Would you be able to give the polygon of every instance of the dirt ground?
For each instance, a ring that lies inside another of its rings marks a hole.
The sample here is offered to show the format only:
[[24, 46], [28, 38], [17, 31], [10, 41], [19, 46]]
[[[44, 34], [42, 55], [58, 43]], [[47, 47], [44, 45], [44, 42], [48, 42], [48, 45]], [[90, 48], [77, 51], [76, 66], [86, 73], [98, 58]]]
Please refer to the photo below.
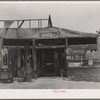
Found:
[[0, 89], [100, 89], [100, 82], [93, 82], [79, 81], [70, 81], [70, 80], [66, 78], [56, 77], [39, 77], [41, 78], [33, 79], [32, 78], [32, 82], [19, 82], [16, 80], [15, 79], [13, 83], [0, 83]]

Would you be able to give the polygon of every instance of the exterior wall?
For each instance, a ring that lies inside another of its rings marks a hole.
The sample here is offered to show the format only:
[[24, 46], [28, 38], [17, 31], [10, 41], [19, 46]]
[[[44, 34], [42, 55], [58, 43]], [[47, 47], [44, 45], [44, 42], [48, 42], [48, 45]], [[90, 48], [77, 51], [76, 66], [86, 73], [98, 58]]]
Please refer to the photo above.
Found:
[[[97, 39], [96, 37], [97, 42], [94, 52], [92, 51], [91, 53], [91, 51], [86, 53], [87, 59], [89, 60], [93, 60], [93, 65], [96, 66], [99, 64], [100, 64], [100, 35], [98, 35]], [[94, 47], [93, 45], [92, 47]]]
[[[72, 77], [73, 79], [73, 76], [78, 78], [83, 77], [87, 77], [88, 78], [93, 77], [98, 78], [99, 76], [99, 72], [100, 68], [99, 67], [97, 68], [90, 67], [88, 66], [85, 68], [81, 66], [82, 67], [70, 68], [68, 67], [70, 66], [67, 66], [68, 62], [65, 56], [65, 59], [67, 63], [67, 64], [65, 64], [68, 68], [67, 67], [67, 72], [66, 72], [68, 77]], [[16, 37], [23, 38], [35, 38], [33, 37], [38, 38], [39, 38], [39, 31], [38, 30], [30, 29], [8, 29], [6, 36], [6, 38], [18, 38]], [[36, 51], [34, 47], [33, 50], [33, 67], [34, 65], [33, 70], [33, 76], [36, 77], [35, 74], [37, 69], [36, 68]], [[97, 41], [97, 50], [100, 51], [100, 36], [98, 36]], [[84, 50], [85, 48], [85, 51], [88, 47], [89, 46], [84, 46], [86, 47], [83, 47]], [[0, 64], [2, 65], [2, 59], [0, 59]], [[67, 47], [67, 38], [66, 40], [66, 49]], [[33, 48], [34, 46], [34, 40], [33, 42]], [[92, 45], [91, 45], [90, 47], [95, 47]], [[2, 57], [0, 53], [0, 58]], [[52, 33], [53, 29], [52, 32], [50, 29], [49, 32], [51, 31]], [[82, 47], [81, 45], [80, 47], [81, 49]], [[82, 54], [82, 55], [86, 55], [84, 54], [86, 53]], [[6, 31], [4, 30], [5, 31], [1, 33], [3, 33]], [[53, 30], [56, 31], [58, 30]], [[43, 32], [42, 30], [41, 32]], [[33, 35], [34, 33], [34, 37]], [[1, 42], [1, 38], [0, 40]], [[1, 47], [1, 43], [0, 46]], [[92, 48], [88, 48], [90, 49]], [[89, 77], [88, 75], [89, 73]], [[77, 46], [76, 47], [77, 49]], [[1, 48], [0, 49], [1, 51]], [[66, 50], [65, 51], [66, 53]]]
[[100, 67], [84, 67], [82, 68], [68, 68], [67, 71], [67, 78], [71, 80], [78, 81], [97, 81], [98, 82], [99, 81], [100, 83]]
[[[86, 59], [83, 61], [87, 61], [87, 64], [86, 64], [82, 66], [80, 65], [79, 67], [78, 65], [70, 67], [68, 66], [67, 70], [66, 74], [67, 72], [67, 78], [68, 78], [75, 81], [100, 81], [100, 63], [99, 63], [97, 63], [97, 60], [100, 62], [100, 61], [99, 57], [95, 57], [99, 55], [100, 55], [99, 52], [100, 54], [100, 35], [97, 39], [97, 44], [84, 45], [78, 46], [80, 47], [76, 46], [72, 46], [72, 48], [76, 49], [74, 48], [80, 49], [80, 48], [85, 50], [85, 51], [82, 55], [86, 56]], [[93, 58], [97, 58], [96, 60], [94, 59], [93, 61], [93, 65], [89, 65], [88, 61], [89, 63], [89, 57], [87, 57], [87, 53], [88, 49], [90, 51], [90, 53], [89, 51], [91, 58], [93, 53], [94, 54], [93, 57]], [[78, 62], [77, 60], [76, 62]]]
[[[97, 47], [96, 46], [98, 45], [94, 44], [87, 44], [85, 45], [68, 45], [66, 51], [66, 53], [67, 57], [66, 55], [67, 61], [67, 63], [73, 65], [72, 67], [79, 67], [80, 65], [80, 67], [85, 66], [89, 65], [88, 64], [88, 60], [86, 56], [87, 51], [93, 52], [96, 51]], [[76, 63], [76, 66], [75, 65]]]

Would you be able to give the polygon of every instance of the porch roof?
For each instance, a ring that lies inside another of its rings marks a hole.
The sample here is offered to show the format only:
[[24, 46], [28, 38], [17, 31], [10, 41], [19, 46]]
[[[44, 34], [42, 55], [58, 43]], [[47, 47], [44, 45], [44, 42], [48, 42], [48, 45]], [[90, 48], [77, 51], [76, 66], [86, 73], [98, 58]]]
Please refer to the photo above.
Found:
[[40, 39], [39, 34], [47, 32], [57, 32], [59, 34], [58, 38], [74, 37], [97, 37], [98, 35], [99, 34], [89, 33], [81, 32], [68, 29], [61, 28], [55, 27], [47, 27], [43, 28], [10, 28], [6, 30], [3, 28], [0, 29], [0, 35], [4, 36], [3, 37], [3, 38], [12, 39], [17, 39], [17, 38], [21, 39], [25, 39], [34, 38], [39, 39], [39, 37]]

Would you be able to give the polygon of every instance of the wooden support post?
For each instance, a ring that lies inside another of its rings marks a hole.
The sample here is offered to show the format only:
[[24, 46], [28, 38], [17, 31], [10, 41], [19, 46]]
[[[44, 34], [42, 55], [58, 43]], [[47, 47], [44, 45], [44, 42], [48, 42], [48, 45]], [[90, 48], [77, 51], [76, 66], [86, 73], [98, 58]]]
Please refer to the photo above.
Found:
[[65, 57], [64, 55], [65, 67], [65, 75], [67, 78], [67, 68], [68, 66], [67, 59], [66, 55], [67, 56], [66, 52], [68, 41], [67, 37], [66, 40], [65, 46], [66, 44], [66, 46], [64, 50], [64, 53]]
[[37, 75], [36, 70], [37, 72], [36, 63], [37, 57], [35, 47], [35, 40], [33, 40], [33, 52], [32, 50], [33, 54], [32, 52], [33, 56], [33, 78], [37, 78]]
[[12, 51], [13, 51], [11, 47], [9, 47], [8, 52], [9, 52], [8, 55], [8, 79], [12, 79], [13, 78], [12, 73]]
[[0, 37], [0, 79], [1, 77], [1, 69], [3, 65], [3, 58], [2, 54], [3, 44], [3, 39], [4, 38]]
[[17, 21], [17, 29], [19, 26], [19, 21]]
[[[17, 66], [15, 67], [19, 67], [16, 69], [18, 69], [17, 73], [18, 71], [18, 76], [21, 76], [19, 74], [19, 70], [21, 67], [21, 47], [16, 47], [16, 51], [18, 52], [17, 58], [19, 59], [16, 60], [19, 60], [15, 62], [17, 62]], [[15, 55], [16, 55], [16, 54], [15, 53]]]
[[61, 69], [63, 69], [63, 50], [61, 50]]
[[98, 35], [97, 39], [96, 37], [97, 41], [97, 51], [100, 52], [100, 35]]
[[40, 20], [40, 28], [42, 28], [42, 20]]
[[36, 78], [37, 74], [36, 76], [37, 72], [36, 74], [37, 69], [36, 66], [36, 61], [37, 57], [36, 56], [36, 51], [34, 47], [33, 49], [33, 78]]
[[40, 24], [39, 26], [40, 22], [38, 19], [38, 28], [40, 28]]
[[31, 82], [31, 71], [30, 62], [29, 49], [28, 43], [27, 42], [26, 48], [25, 52], [26, 51], [25, 53], [26, 57], [25, 56], [26, 61], [25, 59], [26, 62], [25, 71], [25, 81], [27, 82]]
[[29, 28], [31, 28], [31, 21], [29, 21]]
[[54, 53], [54, 64], [55, 74], [58, 75], [59, 64], [58, 59], [58, 52], [56, 50]]
[[[66, 71], [64, 70], [64, 66], [63, 66], [65, 64], [63, 63], [63, 54], [62, 55], [61, 61], [62, 62], [61, 65], [62, 66], [60, 70], [60, 75], [62, 79], [64, 77], [64, 71]], [[63, 53], [63, 52], [62, 52]]]
[[42, 63], [41, 62], [42, 70], [42, 75], [45, 75], [45, 64], [44, 60], [45, 62], [45, 57], [44, 52], [46, 51], [42, 50], [42, 54], [40, 55], [42, 55], [41, 59]]
[[36, 64], [37, 68], [37, 77], [40, 76], [41, 69], [40, 68], [40, 55], [41, 55], [38, 49], [37, 54], [37, 59], [36, 63], [37, 65]]

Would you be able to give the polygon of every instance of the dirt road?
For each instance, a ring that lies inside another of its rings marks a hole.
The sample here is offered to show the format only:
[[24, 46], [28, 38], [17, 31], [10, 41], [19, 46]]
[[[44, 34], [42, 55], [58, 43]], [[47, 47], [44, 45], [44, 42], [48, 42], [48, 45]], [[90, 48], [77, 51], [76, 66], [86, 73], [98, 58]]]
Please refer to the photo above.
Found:
[[0, 83], [0, 89], [100, 89], [100, 82], [93, 82], [79, 81], [70, 81], [69, 79], [58, 77], [40, 77], [42, 78], [33, 79], [32, 82], [20, 82], [20, 83], [17, 81], [12, 82], [14, 83], [5, 83], [7, 84], [3, 83]]

